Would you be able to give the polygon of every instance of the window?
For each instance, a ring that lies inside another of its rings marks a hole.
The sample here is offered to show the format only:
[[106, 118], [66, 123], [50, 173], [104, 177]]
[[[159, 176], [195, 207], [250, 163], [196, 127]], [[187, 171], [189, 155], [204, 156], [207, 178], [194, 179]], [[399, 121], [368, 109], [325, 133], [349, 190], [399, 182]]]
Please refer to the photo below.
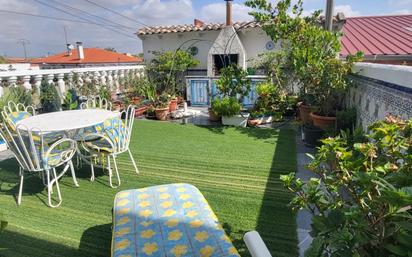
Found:
[[221, 69], [230, 65], [231, 64], [238, 64], [238, 54], [228, 54], [224, 55], [213, 55], [213, 74], [215, 75], [219, 75]]

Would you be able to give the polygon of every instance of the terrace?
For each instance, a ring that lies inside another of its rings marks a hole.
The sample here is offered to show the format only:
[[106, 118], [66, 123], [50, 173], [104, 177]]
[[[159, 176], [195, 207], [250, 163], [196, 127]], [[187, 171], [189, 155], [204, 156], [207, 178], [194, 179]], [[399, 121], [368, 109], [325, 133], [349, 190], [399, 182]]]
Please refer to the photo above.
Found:
[[[285, 40], [289, 45], [266, 51], [255, 64], [246, 60], [247, 48], [241, 43], [248, 31], [228, 18], [226, 25], [209, 26], [198, 20], [183, 33], [211, 31], [217, 35], [206, 54], [190, 45], [154, 54], [146, 65], [122, 65], [98, 67], [12, 71], [0, 72], [0, 95], [2, 151], [0, 157], [0, 256], [217, 256], [408, 256], [412, 250], [410, 246], [412, 213], [411, 190], [412, 68], [408, 66], [364, 63], [361, 54], [338, 59], [340, 34], [319, 26], [319, 16], [310, 21], [298, 15], [291, 15], [280, 3], [270, 15], [277, 13], [286, 20], [257, 15], [254, 23], [247, 23], [247, 29], [261, 28], [260, 24], [267, 24], [264, 37], [272, 40], [267, 48], [274, 47], [273, 42]], [[139, 31], [142, 40], [165, 39], [174, 29], [155, 28]], [[208, 60], [204, 69], [192, 70], [203, 65], [195, 56], [199, 53]], [[227, 14], [231, 14], [231, 1], [227, 1]], [[232, 40], [237, 42], [222, 50], [222, 47]], [[268, 14], [255, 6], [257, 12]], [[176, 39], [185, 40], [183, 34]]]

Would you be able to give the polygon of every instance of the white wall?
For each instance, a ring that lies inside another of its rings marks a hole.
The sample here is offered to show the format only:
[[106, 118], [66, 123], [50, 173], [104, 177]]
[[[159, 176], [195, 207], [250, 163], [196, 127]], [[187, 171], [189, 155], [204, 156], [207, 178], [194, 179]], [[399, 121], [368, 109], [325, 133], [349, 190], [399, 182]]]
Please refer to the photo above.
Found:
[[257, 58], [259, 54], [269, 51], [266, 48], [266, 46], [267, 42], [271, 41], [271, 40], [262, 29], [258, 28], [252, 28], [254, 29], [248, 28], [250, 29], [246, 29], [242, 30], [238, 33], [239, 37], [242, 42], [246, 52], [246, 58], [248, 67], [252, 64], [251, 59], [256, 58]]
[[[148, 63], [154, 58], [152, 51], [167, 51], [171, 50], [173, 51], [182, 46], [182, 49], [185, 50], [192, 46], [196, 46], [199, 50], [198, 54], [193, 57], [201, 62], [196, 68], [199, 69], [207, 69], [207, 59], [208, 53], [218, 35], [220, 31], [210, 31], [206, 32], [194, 32], [174, 33], [162, 34], [150, 35], [146, 35], [141, 37], [143, 45], [144, 60]], [[184, 43], [189, 40], [198, 40], [202, 40], [198, 42], [194, 41]]]
[[353, 70], [360, 75], [367, 77], [380, 80], [407, 87], [412, 89], [412, 66], [392, 65], [385, 64], [363, 63], [355, 63]]
[[39, 68], [39, 66], [31, 66], [31, 64], [29, 63], [12, 63], [10, 64], [0, 64], [0, 70], [4, 70], [8, 71], [10, 66], [12, 66], [12, 69], [19, 70], [38, 70]]
[[356, 63], [353, 70], [361, 76], [355, 76], [356, 87], [352, 88], [347, 98], [349, 105], [357, 109], [358, 125], [362, 127], [366, 130], [369, 125], [376, 121], [384, 119], [386, 115], [391, 114], [399, 116], [404, 119], [408, 119], [412, 118], [412, 67], [396, 65], [361, 63]]

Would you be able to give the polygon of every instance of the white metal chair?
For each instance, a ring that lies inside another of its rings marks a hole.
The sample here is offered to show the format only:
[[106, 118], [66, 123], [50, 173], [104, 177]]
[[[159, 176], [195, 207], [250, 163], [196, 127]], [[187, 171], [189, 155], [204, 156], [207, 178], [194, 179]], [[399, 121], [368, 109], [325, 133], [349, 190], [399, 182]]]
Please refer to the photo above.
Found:
[[[48, 196], [48, 205], [53, 208], [60, 206], [62, 199], [58, 180], [66, 173], [70, 167], [74, 184], [78, 187], [73, 165], [72, 158], [76, 152], [77, 144], [75, 141], [68, 138], [62, 138], [49, 145], [45, 139], [44, 134], [40, 129], [34, 129], [30, 130], [22, 125], [17, 125], [15, 131], [10, 130], [8, 126], [4, 124], [0, 130], [0, 135], [14, 155], [19, 164], [19, 174], [20, 178], [19, 191], [17, 201], [18, 205], [21, 204], [24, 176], [25, 172], [34, 173], [39, 173], [43, 179], [43, 183], [47, 186]], [[57, 204], [53, 204], [52, 200], [53, 186], [56, 185], [57, 193]], [[55, 169], [63, 165], [63, 169], [58, 175]]]
[[111, 110], [112, 108], [112, 103], [109, 101], [107, 99], [94, 96], [91, 96], [87, 101], [82, 103], [80, 106], [81, 109], [102, 109]]
[[[135, 106], [129, 105], [127, 110], [122, 112], [119, 117], [113, 118], [105, 121], [102, 127], [98, 128], [99, 133], [86, 133], [82, 135], [79, 148], [79, 154], [85, 162], [91, 165], [91, 181], [95, 180], [94, 166], [109, 170], [109, 182], [111, 187], [114, 188], [120, 186], [121, 182], [116, 160], [117, 155], [128, 152], [136, 173], [139, 174], [137, 166], [129, 147], [134, 120], [135, 110]], [[112, 180], [113, 172], [110, 163], [112, 157], [114, 165], [114, 170], [117, 180], [117, 185], [114, 187]], [[120, 118], [125, 117], [124, 121]]]

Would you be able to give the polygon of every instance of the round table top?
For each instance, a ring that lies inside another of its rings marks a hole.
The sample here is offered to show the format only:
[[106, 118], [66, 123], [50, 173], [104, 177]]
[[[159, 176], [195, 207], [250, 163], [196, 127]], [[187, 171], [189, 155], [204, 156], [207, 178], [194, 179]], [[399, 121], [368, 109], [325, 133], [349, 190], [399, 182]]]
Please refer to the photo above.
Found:
[[20, 129], [25, 130], [40, 130], [43, 132], [49, 132], [66, 131], [79, 129], [93, 126], [99, 124], [103, 122], [107, 119], [115, 117], [120, 114], [111, 111], [99, 109], [85, 109], [83, 110], [76, 110], [62, 111], [43, 114], [38, 115], [27, 118], [17, 122], [16, 126]]

